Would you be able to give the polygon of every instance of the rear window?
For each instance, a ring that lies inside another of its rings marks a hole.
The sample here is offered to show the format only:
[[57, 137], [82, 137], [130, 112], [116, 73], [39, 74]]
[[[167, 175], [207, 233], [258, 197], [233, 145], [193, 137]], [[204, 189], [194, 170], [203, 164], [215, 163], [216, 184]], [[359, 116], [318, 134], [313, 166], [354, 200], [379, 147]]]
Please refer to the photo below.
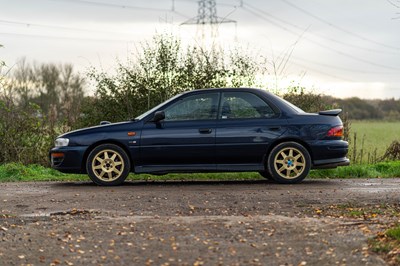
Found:
[[299, 113], [305, 113], [305, 111], [304, 111], [298, 107], [293, 104], [282, 98], [280, 99], [283, 101], [296, 112]]

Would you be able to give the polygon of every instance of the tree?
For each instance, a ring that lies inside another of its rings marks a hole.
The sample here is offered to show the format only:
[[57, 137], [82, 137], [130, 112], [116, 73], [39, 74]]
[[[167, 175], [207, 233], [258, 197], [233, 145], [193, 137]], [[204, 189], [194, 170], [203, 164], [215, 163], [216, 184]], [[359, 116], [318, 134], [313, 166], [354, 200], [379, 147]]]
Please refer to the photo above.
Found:
[[44, 64], [36, 64], [38, 63], [29, 64], [25, 59], [21, 59], [15, 70], [11, 74], [12, 84], [13, 90], [17, 95], [19, 105], [23, 106], [27, 106], [31, 103], [37, 104], [43, 112], [50, 118], [55, 121], [65, 120], [68, 125], [74, 125], [80, 114], [80, 107], [84, 96], [85, 80], [80, 74], [74, 72], [73, 66], [69, 64], [54, 64], [50, 63]]
[[93, 68], [90, 72], [89, 76], [96, 86], [95, 97], [86, 98], [82, 111], [83, 115], [80, 125], [85, 126], [96, 124], [103, 120], [118, 121], [130, 119], [176, 94], [187, 90], [217, 87], [255, 86], [256, 82], [256, 75], [265, 72], [264, 62], [238, 49], [228, 52], [215, 48], [208, 50], [198, 47], [183, 47], [180, 40], [170, 35], [156, 35], [151, 42], [144, 43], [139, 51], [134, 54], [134, 58], [125, 63], [117, 63], [116, 74], [111, 75]]
[[15, 69], [0, 77], [0, 163], [7, 162], [38, 163], [48, 165], [48, 151], [52, 147], [55, 136], [74, 125], [80, 114], [80, 105], [82, 101], [85, 81], [80, 75], [75, 73], [71, 65], [41, 64], [29, 64], [23, 59]]

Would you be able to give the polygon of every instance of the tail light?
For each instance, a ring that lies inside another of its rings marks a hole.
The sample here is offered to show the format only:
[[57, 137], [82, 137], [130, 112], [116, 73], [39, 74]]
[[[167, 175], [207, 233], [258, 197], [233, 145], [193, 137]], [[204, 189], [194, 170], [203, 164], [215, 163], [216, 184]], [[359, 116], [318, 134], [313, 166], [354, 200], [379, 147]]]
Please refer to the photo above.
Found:
[[343, 137], [344, 129], [342, 125], [341, 126], [337, 126], [332, 128], [328, 131], [327, 136], [334, 137]]

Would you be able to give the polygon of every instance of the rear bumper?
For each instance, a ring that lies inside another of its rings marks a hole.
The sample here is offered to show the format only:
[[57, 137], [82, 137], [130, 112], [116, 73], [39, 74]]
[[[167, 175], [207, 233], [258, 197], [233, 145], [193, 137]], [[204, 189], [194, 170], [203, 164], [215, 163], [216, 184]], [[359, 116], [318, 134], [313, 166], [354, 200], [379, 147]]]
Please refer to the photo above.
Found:
[[335, 168], [339, 166], [346, 166], [350, 165], [350, 161], [348, 158], [344, 157], [344, 158], [335, 159], [319, 160], [315, 160], [313, 165], [312, 168], [313, 169], [324, 169]]
[[312, 169], [322, 168], [335, 168], [339, 166], [345, 166], [350, 164], [350, 160], [346, 156], [348, 152], [348, 142], [341, 140], [320, 140], [309, 143], [311, 148], [311, 152], [313, 160], [313, 164]]
[[85, 173], [85, 168], [84, 170], [83, 163], [84, 155], [87, 149], [87, 146], [68, 146], [64, 147], [57, 147], [50, 150], [49, 154], [49, 158], [52, 168], [65, 173]]

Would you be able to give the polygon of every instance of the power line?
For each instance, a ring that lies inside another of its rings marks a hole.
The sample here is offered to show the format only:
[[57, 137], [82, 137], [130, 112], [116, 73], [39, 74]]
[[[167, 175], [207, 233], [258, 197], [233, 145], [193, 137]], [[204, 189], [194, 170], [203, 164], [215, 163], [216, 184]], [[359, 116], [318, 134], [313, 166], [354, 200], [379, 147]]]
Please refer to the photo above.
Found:
[[333, 78], [340, 80], [346, 81], [349, 82], [354, 82], [356, 81], [346, 78], [345, 78], [335, 75], [318, 70], [314, 69], [304, 65], [297, 63], [293, 63], [293, 64], [298, 66], [299, 67], [306, 68], [304, 69], [311, 70], [313, 72], [319, 73], [319, 74]]
[[156, 8], [140, 6], [124, 5], [115, 4], [100, 2], [91, 1], [83, 0], [48, 0], [51, 1], [58, 2], [62, 1], [63, 2], [67, 2], [71, 3], [72, 2], [82, 4], [93, 5], [98, 6], [102, 6], [118, 8], [129, 9], [133, 9], [138, 10], [138, 9], [142, 10], [161, 11], [172, 11], [169, 9]]
[[376, 41], [363, 36], [355, 32], [350, 31], [346, 29], [336, 25], [312, 13], [294, 4], [287, 0], [280, 0], [290, 6], [307, 15], [329, 26], [345, 33], [362, 40], [365, 41], [384, 47], [396, 50], [396, 51], [400, 51], [400, 48]]
[[[310, 32], [313, 35], [322, 39], [324, 39], [349, 47], [365, 50], [365, 51], [378, 53], [385, 54], [389, 54], [394, 55], [392, 54], [397, 54], [399, 53], [379, 50], [364, 47], [349, 43], [344, 42], [336, 39], [334, 38], [328, 37], [318, 33]], [[303, 31], [304, 29], [295, 24], [282, 19], [276, 16], [265, 11], [255, 7], [247, 3], [242, 3], [245, 5], [269, 17], [273, 18], [278, 21], [282, 23], [290, 26], [299, 30]]]
[[[302, 38], [312, 43], [325, 49], [329, 50], [346, 57], [361, 62], [371, 65], [387, 69], [394, 70], [400, 70], [399, 68], [397, 68], [390, 66], [383, 65], [378, 63], [361, 58], [355, 56], [351, 54], [333, 48], [306, 37]], [[261, 15], [253, 10], [250, 9], [243, 5], [243, 9], [264, 20], [281, 29], [299, 37], [301, 35], [286, 27], [281, 25], [278, 23], [268, 18], [261, 14]]]
[[[61, 26], [53, 25], [40, 24], [27, 22], [15, 21], [4, 20], [0, 20], [0, 23], [5, 24], [10, 24], [23, 26], [30, 27], [37, 27], [50, 28], [59, 29], [76, 31], [89, 32], [102, 33], [113, 34], [117, 33], [118, 35], [118, 32], [111, 32], [95, 30], [91, 29], [77, 28]], [[120, 33], [123, 34], [129, 34], [127, 33]]]
[[124, 43], [128, 42], [132, 42], [132, 40], [125, 40], [101, 39], [84, 38], [72, 37], [55, 36], [47, 35], [43, 35], [16, 33], [0, 32], [0, 35], [8, 35], [13, 36], [30, 37], [38, 38], [53, 39], [60, 39], [75, 40], [84, 41], [103, 42], [124, 42]]
[[291, 61], [302, 62], [307, 62], [316, 65], [320, 66], [337, 70], [355, 73], [362, 74], [366, 74], [371, 75], [369, 74], [388, 75], [394, 75], [398, 76], [398, 72], [381, 72], [367, 71], [357, 70], [349, 68], [336, 66], [328, 64], [317, 62], [313, 60], [306, 59], [301, 57], [299, 57], [292, 55], [291, 57]]
[[174, 13], [182, 17], [187, 18], [189, 18], [187, 16], [175, 10], [174, 5], [174, 1], [173, 3], [172, 1], [173, 5], [171, 9], [156, 8], [140, 6], [125, 5], [121, 5], [108, 3], [92, 1], [82, 0], [50, 0], [48, 1], [59, 2], [73, 2], [77, 4], [84, 4], [88, 5], [101, 6], [119, 8], [125, 9], [142, 10], [146, 10], [162, 12], [169, 12]]

